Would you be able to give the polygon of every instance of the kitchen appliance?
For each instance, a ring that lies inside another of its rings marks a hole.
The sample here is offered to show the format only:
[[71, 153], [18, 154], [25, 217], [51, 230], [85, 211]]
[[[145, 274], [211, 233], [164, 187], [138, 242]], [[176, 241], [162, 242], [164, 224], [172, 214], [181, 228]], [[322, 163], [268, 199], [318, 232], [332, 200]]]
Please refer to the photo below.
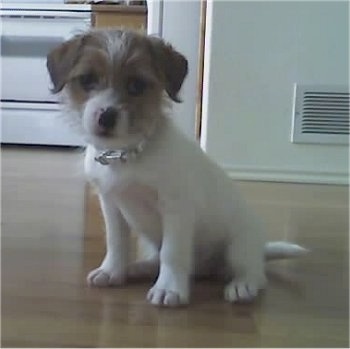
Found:
[[90, 27], [91, 23], [91, 9], [90, 5], [40, 4], [22, 4], [14, 3], [0, 5], [0, 16], [2, 25], [1, 42], [1, 142], [5, 144], [26, 144], [49, 145], [78, 146], [83, 144], [82, 138], [71, 130], [60, 117], [61, 111], [56, 97], [50, 93], [50, 82], [46, 67], [46, 55], [54, 47], [73, 35]]

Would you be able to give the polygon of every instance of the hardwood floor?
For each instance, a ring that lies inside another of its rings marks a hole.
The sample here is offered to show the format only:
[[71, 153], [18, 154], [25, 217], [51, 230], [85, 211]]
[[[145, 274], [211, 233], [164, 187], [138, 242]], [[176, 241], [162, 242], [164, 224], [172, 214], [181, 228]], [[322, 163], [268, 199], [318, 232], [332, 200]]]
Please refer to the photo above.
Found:
[[289, 184], [247, 182], [238, 184], [251, 204], [266, 221], [271, 239], [288, 239], [310, 248], [313, 252], [304, 259], [272, 262], [268, 266], [269, 286], [258, 301], [251, 305], [230, 306], [222, 300], [222, 283], [211, 281], [197, 281], [194, 286], [191, 306], [177, 310], [159, 309], [148, 305], [144, 298], [151, 282], [133, 283], [122, 288], [90, 289], [85, 285], [85, 277], [88, 270], [98, 265], [103, 254], [102, 228], [95, 197], [87, 192], [81, 168], [82, 156], [79, 151], [35, 148], [4, 148], [2, 153], [2, 347], [349, 347], [348, 320], [348, 248], [348, 189], [343, 186]]

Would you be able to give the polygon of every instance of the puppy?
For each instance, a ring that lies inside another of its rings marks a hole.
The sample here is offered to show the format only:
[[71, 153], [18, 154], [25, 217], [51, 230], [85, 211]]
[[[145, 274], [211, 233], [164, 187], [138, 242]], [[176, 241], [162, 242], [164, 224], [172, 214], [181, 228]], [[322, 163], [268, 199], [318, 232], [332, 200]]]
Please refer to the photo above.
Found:
[[[306, 250], [299, 246], [282, 242], [266, 243], [262, 228], [225, 172], [209, 159], [195, 143], [187, 139], [176, 127], [168, 114], [170, 101], [180, 102], [178, 95], [188, 71], [188, 65], [185, 57], [160, 39], [125, 30], [110, 29], [106, 30], [95, 30], [76, 36], [54, 49], [47, 57], [47, 66], [53, 86], [52, 91], [60, 94], [70, 119], [85, 137], [87, 144], [85, 160], [85, 171], [88, 178], [97, 188], [106, 227], [106, 255], [100, 266], [88, 275], [88, 283], [93, 286], [104, 286], [121, 285], [131, 276], [158, 272], [157, 280], [146, 296], [151, 304], [163, 306], [178, 306], [189, 303], [191, 275], [207, 275], [224, 271], [230, 279], [224, 290], [224, 298], [230, 302], [251, 301], [265, 285], [264, 261], [268, 258], [291, 257], [303, 254]], [[143, 260], [128, 265], [128, 243], [130, 230], [137, 233], [144, 244], [147, 255]]]

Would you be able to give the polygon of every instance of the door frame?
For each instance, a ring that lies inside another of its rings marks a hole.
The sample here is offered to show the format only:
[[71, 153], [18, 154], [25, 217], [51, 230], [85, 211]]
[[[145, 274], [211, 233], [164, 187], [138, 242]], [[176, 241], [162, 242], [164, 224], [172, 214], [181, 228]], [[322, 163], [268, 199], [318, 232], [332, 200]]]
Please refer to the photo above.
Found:
[[194, 140], [198, 135], [198, 123], [201, 119], [197, 115], [198, 108], [202, 109], [198, 104], [199, 99], [201, 102], [201, 89], [198, 88], [198, 83], [201, 79], [201, 61], [200, 56], [201, 48], [201, 25], [202, 1], [184, 0], [186, 1], [166, 0], [147, 0], [148, 12], [147, 30], [148, 34], [155, 34], [170, 42], [177, 50], [185, 55], [189, 63], [189, 73], [182, 88], [180, 96], [184, 102], [173, 105], [174, 118], [181, 129], [190, 137]]

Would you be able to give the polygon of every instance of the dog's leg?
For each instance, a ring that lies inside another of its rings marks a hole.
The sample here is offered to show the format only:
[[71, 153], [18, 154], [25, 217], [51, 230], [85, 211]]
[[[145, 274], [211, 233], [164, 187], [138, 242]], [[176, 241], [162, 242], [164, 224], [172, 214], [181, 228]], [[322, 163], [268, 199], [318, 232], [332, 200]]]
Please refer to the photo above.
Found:
[[158, 275], [159, 265], [159, 249], [162, 232], [162, 228], [161, 219], [157, 210], [151, 205], [155, 202], [146, 201], [143, 196], [134, 198], [131, 195], [132, 191], [130, 191], [122, 198], [122, 202], [120, 204], [120, 208], [131, 230], [137, 234], [137, 248], [138, 246], [137, 260], [130, 263], [127, 268], [127, 275], [128, 279], [137, 279], [150, 278], [154, 279]]
[[163, 214], [163, 238], [160, 253], [160, 269], [158, 279], [148, 293], [147, 298], [153, 305], [170, 306], [177, 306], [189, 303], [189, 289], [190, 275], [192, 271], [192, 264], [194, 225], [193, 215], [190, 210], [182, 209], [175, 212]]
[[106, 249], [107, 249], [105, 257], [99, 268], [92, 271], [88, 274], [87, 280], [89, 285], [101, 287], [121, 285], [126, 281], [126, 272], [128, 260], [129, 231], [129, 227], [121, 213], [112, 200], [105, 196], [100, 195], [100, 200], [102, 211], [104, 217], [106, 229]]
[[256, 236], [249, 231], [241, 232], [238, 236], [235, 236], [227, 248], [227, 258], [229, 266], [233, 275], [232, 281], [225, 287], [224, 294], [226, 300], [230, 302], [250, 302], [256, 297], [260, 289], [264, 288], [266, 282], [264, 266], [264, 259], [263, 244], [259, 242], [259, 236]]

